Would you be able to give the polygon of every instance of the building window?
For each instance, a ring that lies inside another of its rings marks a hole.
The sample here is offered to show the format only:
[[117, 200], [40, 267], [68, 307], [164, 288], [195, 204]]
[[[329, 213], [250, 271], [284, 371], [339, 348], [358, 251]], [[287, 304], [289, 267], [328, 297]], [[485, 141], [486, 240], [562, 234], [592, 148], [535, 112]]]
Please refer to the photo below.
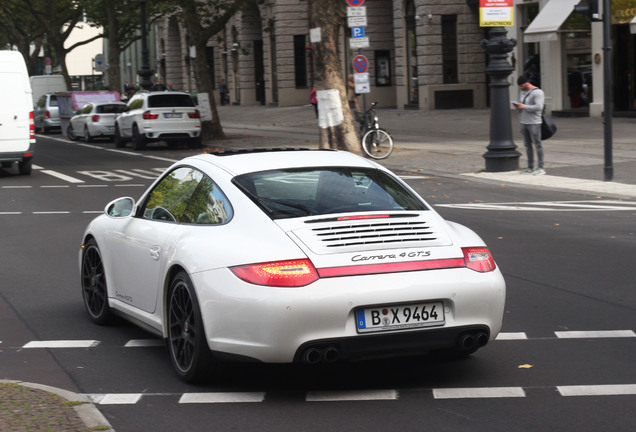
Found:
[[307, 57], [306, 50], [305, 35], [294, 35], [294, 56], [295, 78], [295, 88], [307, 88]]
[[375, 66], [376, 86], [391, 86], [391, 68], [390, 51], [386, 50], [376, 50], [375, 53]]
[[446, 84], [458, 83], [458, 64], [457, 41], [457, 15], [442, 15], [441, 27], [442, 35], [442, 52], [443, 74], [443, 82]]

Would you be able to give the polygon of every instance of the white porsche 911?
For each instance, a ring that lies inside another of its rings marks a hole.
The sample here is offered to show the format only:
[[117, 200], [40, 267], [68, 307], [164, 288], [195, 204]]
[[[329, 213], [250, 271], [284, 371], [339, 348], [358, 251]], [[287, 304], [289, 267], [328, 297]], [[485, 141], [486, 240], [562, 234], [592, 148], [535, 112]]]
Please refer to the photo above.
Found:
[[469, 228], [445, 220], [404, 182], [382, 166], [347, 152], [323, 150], [271, 150], [198, 155], [179, 161], [158, 178], [137, 202], [127, 196], [107, 204], [104, 214], [93, 220], [86, 230], [79, 255], [83, 299], [91, 321], [104, 325], [115, 313], [166, 339], [174, 369], [183, 380], [191, 382], [212, 371], [219, 360], [248, 360], [275, 363], [314, 363], [441, 351], [466, 356], [495, 339], [501, 328], [506, 291], [504, 279], [484, 241]]

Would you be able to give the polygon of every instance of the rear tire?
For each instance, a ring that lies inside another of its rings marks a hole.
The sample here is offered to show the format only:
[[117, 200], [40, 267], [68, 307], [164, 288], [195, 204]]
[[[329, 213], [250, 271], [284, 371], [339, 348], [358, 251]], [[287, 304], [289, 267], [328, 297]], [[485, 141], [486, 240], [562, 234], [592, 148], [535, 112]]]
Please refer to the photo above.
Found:
[[75, 135], [74, 130], [71, 123], [67, 128], [66, 133], [66, 134], [69, 140], [75, 141], [79, 138], [77, 137], [79, 136]]
[[362, 139], [362, 149], [366, 155], [374, 159], [383, 159], [388, 157], [391, 153], [394, 146], [392, 138], [385, 130], [379, 129], [371, 129], [365, 133]]
[[124, 148], [126, 144], [126, 140], [122, 137], [119, 127], [116, 123], [115, 125], [114, 136], [115, 147], [118, 148]]
[[168, 296], [167, 320], [168, 328], [168, 346], [172, 363], [177, 373], [182, 380], [189, 383], [199, 381], [213, 373], [216, 367], [216, 361], [208, 347], [198, 300], [192, 283], [186, 272], [182, 271], [175, 276], [170, 285]]
[[19, 161], [18, 164], [19, 175], [30, 175], [32, 171], [32, 161], [30, 158], [27, 160]]
[[137, 125], [135, 123], [132, 128], [133, 142], [133, 146], [134, 150], [145, 150], [146, 146], [146, 141], [145, 136], [140, 133]]

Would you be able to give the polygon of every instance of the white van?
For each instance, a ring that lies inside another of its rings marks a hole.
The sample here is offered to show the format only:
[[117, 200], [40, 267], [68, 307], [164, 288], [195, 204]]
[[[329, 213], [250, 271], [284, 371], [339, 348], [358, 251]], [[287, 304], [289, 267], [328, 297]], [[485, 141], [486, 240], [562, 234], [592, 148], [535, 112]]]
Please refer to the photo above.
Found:
[[0, 50], [0, 102], [0, 163], [3, 169], [10, 168], [17, 161], [20, 174], [27, 175], [31, 173], [35, 142], [33, 115], [32, 93], [25, 61], [21, 53], [17, 51]]
[[30, 77], [33, 105], [35, 105], [42, 96], [48, 93], [64, 92], [68, 91], [64, 77], [61, 75], [36, 75]]

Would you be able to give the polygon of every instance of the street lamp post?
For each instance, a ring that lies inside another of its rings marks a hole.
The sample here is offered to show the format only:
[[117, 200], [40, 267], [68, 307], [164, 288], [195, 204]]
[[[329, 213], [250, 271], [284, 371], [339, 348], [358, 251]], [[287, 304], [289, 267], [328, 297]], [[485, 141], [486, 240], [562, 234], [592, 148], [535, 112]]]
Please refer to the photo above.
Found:
[[513, 171], [518, 169], [520, 153], [516, 149], [512, 136], [509, 90], [510, 84], [507, 77], [513, 72], [514, 68], [508, 61], [508, 53], [512, 51], [516, 45], [517, 41], [506, 37], [507, 31], [502, 27], [492, 27], [489, 32], [489, 38], [481, 40], [481, 46], [489, 56], [489, 61], [486, 70], [490, 78], [490, 100], [491, 108], [490, 131], [490, 142], [487, 147], [488, 151], [483, 156], [486, 161], [485, 165], [486, 172], [494, 172]]
[[141, 21], [142, 63], [141, 69], [137, 72], [140, 78], [140, 87], [145, 90], [150, 90], [152, 86], [152, 82], [150, 78], [154, 73], [154, 71], [150, 69], [149, 62], [149, 56], [147, 44], [146, 17], [146, 0], [139, 0], [140, 7]]

